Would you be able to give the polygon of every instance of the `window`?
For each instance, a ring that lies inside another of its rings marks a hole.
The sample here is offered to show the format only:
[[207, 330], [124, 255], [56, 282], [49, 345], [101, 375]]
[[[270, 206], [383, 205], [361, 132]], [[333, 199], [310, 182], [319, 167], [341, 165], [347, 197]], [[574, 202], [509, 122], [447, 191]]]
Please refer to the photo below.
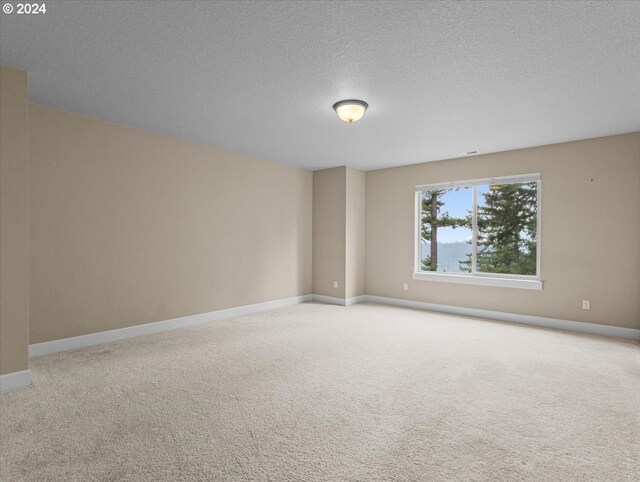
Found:
[[416, 186], [416, 258], [413, 279], [536, 289], [542, 289], [540, 278], [540, 197], [541, 179], [539, 174], [525, 175], [440, 184]]

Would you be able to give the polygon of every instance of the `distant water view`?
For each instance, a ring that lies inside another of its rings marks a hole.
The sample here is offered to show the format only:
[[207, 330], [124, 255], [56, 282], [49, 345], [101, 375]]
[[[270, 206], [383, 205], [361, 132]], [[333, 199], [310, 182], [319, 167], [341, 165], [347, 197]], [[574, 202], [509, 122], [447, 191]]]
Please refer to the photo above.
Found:
[[[468, 257], [471, 253], [471, 244], [466, 241], [461, 241], [457, 242], [451, 242], [437, 243], [438, 249], [438, 253], [437, 272], [454, 272], [458, 273], [463, 271], [460, 267], [460, 261], [468, 261]], [[422, 242], [422, 258], [428, 257], [430, 250], [430, 242]]]

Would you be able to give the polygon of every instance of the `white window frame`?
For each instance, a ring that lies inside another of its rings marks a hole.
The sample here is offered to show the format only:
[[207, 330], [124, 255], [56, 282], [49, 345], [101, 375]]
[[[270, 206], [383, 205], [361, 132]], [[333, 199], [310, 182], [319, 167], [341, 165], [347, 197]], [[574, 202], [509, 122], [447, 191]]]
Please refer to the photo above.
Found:
[[[415, 189], [415, 234], [414, 269], [411, 279], [418, 280], [515, 288], [538, 290], [543, 290], [543, 282], [540, 277], [541, 265], [541, 175], [537, 173], [524, 175], [508, 176], [444, 183], [417, 185]], [[498, 273], [477, 272], [477, 206], [478, 186], [518, 183], [536, 182], [537, 188], [536, 235], [536, 275], [513, 275]], [[421, 192], [426, 191], [449, 189], [454, 188], [472, 188], [472, 257], [471, 262], [472, 268], [470, 273], [446, 273], [425, 271], [421, 271], [422, 245], [421, 225], [422, 219], [422, 213]]]

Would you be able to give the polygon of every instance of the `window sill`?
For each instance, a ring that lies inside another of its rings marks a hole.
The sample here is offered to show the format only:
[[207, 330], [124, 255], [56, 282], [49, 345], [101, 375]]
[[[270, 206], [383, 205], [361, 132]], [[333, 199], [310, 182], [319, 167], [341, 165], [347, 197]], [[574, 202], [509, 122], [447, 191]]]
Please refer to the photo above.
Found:
[[414, 272], [411, 279], [418, 280], [451, 283], [477, 285], [536, 290], [543, 290], [543, 282], [537, 279], [512, 278], [477, 275], [454, 274], [442, 273]]

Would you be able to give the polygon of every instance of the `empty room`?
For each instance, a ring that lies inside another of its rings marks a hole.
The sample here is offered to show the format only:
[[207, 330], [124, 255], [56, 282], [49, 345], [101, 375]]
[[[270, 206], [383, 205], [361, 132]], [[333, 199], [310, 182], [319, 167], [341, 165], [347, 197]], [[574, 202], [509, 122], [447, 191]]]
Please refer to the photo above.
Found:
[[640, 481], [640, 2], [619, 0], [437, 1], [49, 1], [24, 3], [3, 0], [0, 35], [0, 481]]

